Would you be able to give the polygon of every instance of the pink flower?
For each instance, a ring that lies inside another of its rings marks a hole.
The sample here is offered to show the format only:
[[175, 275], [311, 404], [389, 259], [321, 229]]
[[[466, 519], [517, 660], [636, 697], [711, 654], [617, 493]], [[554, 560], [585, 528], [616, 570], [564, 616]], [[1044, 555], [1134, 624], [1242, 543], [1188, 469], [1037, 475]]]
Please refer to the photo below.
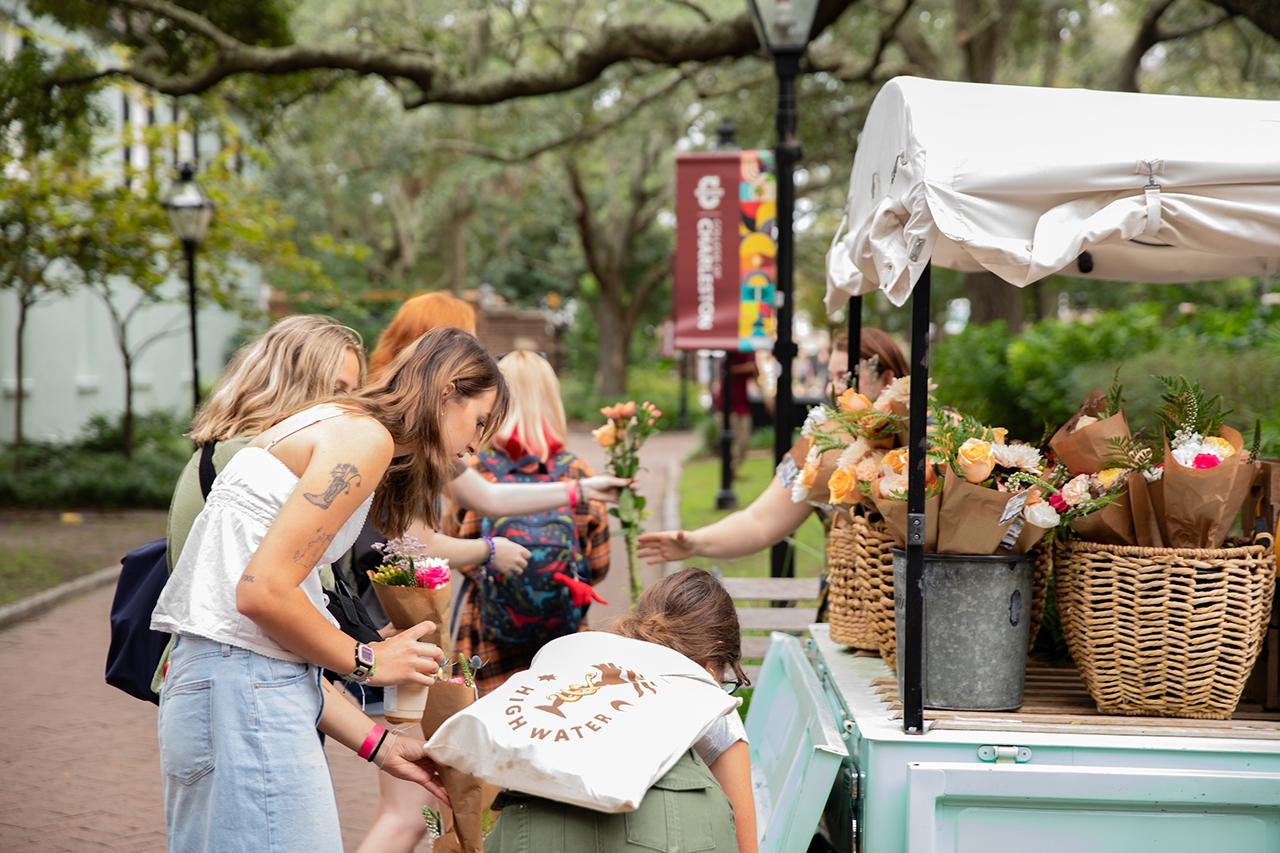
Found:
[[627, 418], [635, 416], [637, 409], [636, 404], [633, 400], [628, 402], [618, 404], [617, 408], [621, 417]]
[[1053, 508], [1059, 512], [1065, 512], [1068, 506], [1065, 500], [1058, 494], [1053, 494], [1048, 497], [1048, 502]]
[[1221, 459], [1213, 453], [1200, 453], [1195, 456], [1192, 467], [1195, 469], [1209, 469], [1214, 468], [1221, 464]]
[[1091, 477], [1087, 474], [1081, 474], [1066, 483], [1060, 491], [1061, 496], [1067, 505], [1076, 506], [1090, 499], [1091, 495], [1090, 491]]
[[416, 572], [417, 587], [436, 590], [448, 585], [450, 578], [449, 569], [437, 566], [419, 567]]

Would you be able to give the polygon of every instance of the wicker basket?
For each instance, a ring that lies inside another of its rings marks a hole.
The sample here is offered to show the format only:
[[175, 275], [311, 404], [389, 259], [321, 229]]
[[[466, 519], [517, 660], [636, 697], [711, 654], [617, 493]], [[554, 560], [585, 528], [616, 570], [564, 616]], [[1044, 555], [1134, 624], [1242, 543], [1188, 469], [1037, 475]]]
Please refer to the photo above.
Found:
[[1104, 545], [1086, 542], [1059, 543], [1055, 550], [1055, 583], [1064, 638], [1098, 710], [1105, 714], [1222, 719], [1232, 716], [1261, 648], [1274, 596], [1276, 562], [1270, 538], [1252, 545], [1231, 542], [1223, 549], [1178, 549]]
[[892, 589], [892, 559], [888, 549], [894, 544], [882, 522], [857, 515], [847, 518], [841, 515], [836, 518], [827, 541], [828, 579], [828, 606], [831, 638], [835, 642], [866, 650], [879, 650], [881, 623], [877, 611], [882, 607], [880, 587], [883, 583]]
[[[1041, 623], [1045, 607], [1048, 583], [1053, 565], [1053, 553], [1048, 544], [1042, 541], [1032, 551], [1035, 557], [1035, 564], [1032, 582], [1032, 600], [1031, 604], [1028, 652], [1034, 645]], [[876, 613], [880, 629], [880, 654], [890, 668], [896, 671], [896, 629], [892, 579], [892, 562], [890, 558], [887, 578], [880, 592], [880, 603]]]

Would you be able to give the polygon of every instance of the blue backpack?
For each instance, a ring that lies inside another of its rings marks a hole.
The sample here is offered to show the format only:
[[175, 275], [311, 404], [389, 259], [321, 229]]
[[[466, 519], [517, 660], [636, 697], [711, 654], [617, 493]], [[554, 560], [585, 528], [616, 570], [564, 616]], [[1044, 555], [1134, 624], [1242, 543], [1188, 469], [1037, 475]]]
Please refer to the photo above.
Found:
[[[481, 634], [489, 641], [509, 645], [542, 645], [555, 638], [577, 632], [588, 605], [576, 607], [567, 586], [552, 576], [557, 573], [590, 583], [590, 566], [582, 554], [572, 507], [567, 505], [549, 511], [519, 517], [484, 518], [481, 534], [504, 537], [530, 550], [531, 556], [523, 574], [508, 579], [494, 569], [485, 570], [480, 592]], [[487, 451], [477, 454], [478, 462], [493, 474], [499, 483], [537, 483], [558, 481], [576, 460], [573, 454], [561, 451], [546, 465], [532, 455], [513, 461], [504, 454]], [[520, 467], [538, 461], [538, 470], [532, 473], [520, 472]]]

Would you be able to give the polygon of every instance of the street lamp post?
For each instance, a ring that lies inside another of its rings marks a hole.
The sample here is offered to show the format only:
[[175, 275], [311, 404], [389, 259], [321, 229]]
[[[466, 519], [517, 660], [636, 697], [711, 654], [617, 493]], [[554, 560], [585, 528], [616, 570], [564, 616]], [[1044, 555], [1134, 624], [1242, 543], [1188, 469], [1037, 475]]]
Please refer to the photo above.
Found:
[[179, 178], [162, 203], [168, 214], [175, 234], [182, 243], [186, 260], [188, 292], [192, 369], [193, 401], [193, 411], [200, 405], [200, 389], [198, 365], [197, 311], [195, 276], [195, 260], [198, 249], [205, 236], [212, 217], [214, 203], [194, 180], [194, 167], [188, 162], [179, 165]]
[[[792, 363], [798, 351], [792, 337], [794, 244], [794, 167], [801, 157], [801, 148], [796, 138], [796, 112], [795, 81], [800, 69], [800, 60], [808, 45], [819, 0], [747, 0], [751, 16], [761, 43], [774, 58], [778, 80], [778, 103], [776, 115], [777, 141], [775, 152], [777, 171], [777, 250], [776, 258], [777, 334], [774, 353], [780, 369], [775, 393], [775, 462], [780, 463], [791, 447], [794, 415], [791, 379]], [[787, 545], [781, 543], [773, 547], [771, 557], [771, 575], [778, 578], [789, 574]]]

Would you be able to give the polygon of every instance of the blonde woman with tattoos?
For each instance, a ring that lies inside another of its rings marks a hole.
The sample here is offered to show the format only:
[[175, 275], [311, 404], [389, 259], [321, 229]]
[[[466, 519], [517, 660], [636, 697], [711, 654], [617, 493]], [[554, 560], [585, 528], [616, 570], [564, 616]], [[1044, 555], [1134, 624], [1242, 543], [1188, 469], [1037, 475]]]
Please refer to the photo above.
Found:
[[508, 392], [495, 362], [469, 333], [442, 328], [408, 346], [368, 390], [326, 400], [280, 420], [237, 452], [218, 477], [152, 617], [152, 628], [177, 635], [162, 689], [158, 724], [170, 850], [342, 851], [342, 841], [334, 792], [317, 728], [392, 775], [415, 782], [443, 798], [421, 740], [384, 732], [319, 676], [324, 667], [369, 684], [430, 683], [442, 657], [439, 648], [416, 641], [435, 626], [425, 622], [384, 641], [363, 646], [338, 629], [324, 607], [317, 568], [347, 550], [368, 514], [387, 537], [400, 536], [418, 515], [435, 524], [435, 497], [453, 474], [455, 459], [474, 450], [504, 418]]

